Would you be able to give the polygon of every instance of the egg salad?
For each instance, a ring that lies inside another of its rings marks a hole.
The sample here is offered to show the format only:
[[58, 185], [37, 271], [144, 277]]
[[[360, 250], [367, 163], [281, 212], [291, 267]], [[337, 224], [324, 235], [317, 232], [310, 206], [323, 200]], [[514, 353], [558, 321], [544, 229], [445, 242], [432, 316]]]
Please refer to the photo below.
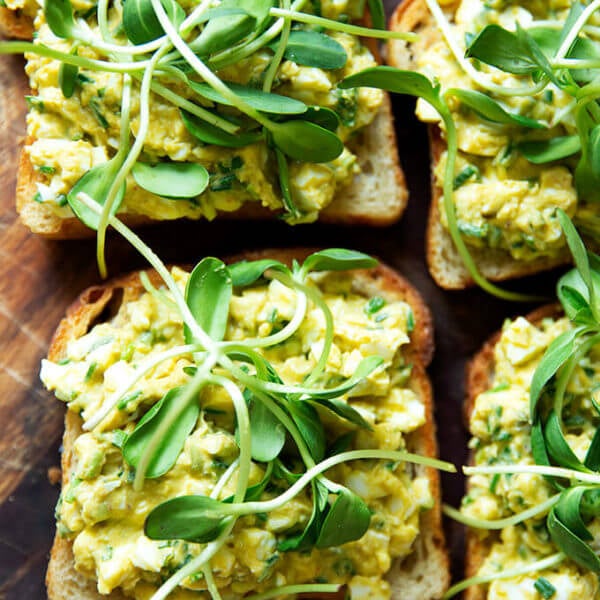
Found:
[[[445, 96], [457, 128], [458, 153], [454, 184], [454, 200], [459, 229], [465, 241], [473, 247], [501, 249], [517, 260], [527, 261], [543, 257], [555, 257], [564, 251], [565, 243], [556, 215], [557, 207], [563, 210], [574, 220], [580, 231], [593, 238], [598, 236], [600, 211], [599, 204], [577, 194], [574, 181], [577, 159], [573, 156], [540, 164], [529, 161], [524, 154], [525, 144], [576, 135], [575, 97], [551, 82], [540, 92], [509, 93], [512, 89], [534, 88], [530, 75], [513, 74], [472, 59], [473, 74], [466, 74], [443, 37], [439, 37], [417, 56], [417, 69], [441, 85], [442, 92], [453, 89], [481, 92], [494, 99], [505, 112], [535, 121], [539, 125], [524, 127], [513, 121], [500, 122], [486, 118], [451, 95]], [[564, 23], [573, 3], [569, 0], [528, 0], [517, 2], [506, 0], [463, 0], [457, 4], [445, 1], [439, 3], [454, 16], [447, 26], [461, 57], [472, 40], [487, 26], [500, 26], [512, 32], [519, 26], [529, 31]], [[418, 100], [417, 115], [422, 121], [439, 123], [438, 114], [422, 100]], [[444, 152], [434, 172], [436, 184], [442, 188], [446, 156]], [[594, 12], [587, 23], [593, 28], [598, 26], [598, 15]], [[440, 213], [444, 228], [449, 225], [440, 198]], [[473, 77], [479, 77], [495, 87], [483, 88]]]
[[[226, 125], [245, 125], [248, 119], [233, 107], [218, 105], [207, 97], [198, 96], [182, 80], [188, 75], [178, 66], [177, 76], [158, 70], [154, 73], [150, 98], [148, 127], [143, 127], [144, 144], [138, 161], [153, 165], [163, 162], [196, 163], [208, 170], [208, 183], [203, 191], [187, 197], [168, 198], [144, 187], [129, 173], [120, 212], [166, 220], [184, 217], [214, 219], [219, 212], [233, 212], [248, 203], [279, 213], [284, 212], [285, 204], [281, 183], [277, 176], [278, 164], [268, 136], [256, 134], [246, 144], [231, 138], [222, 145], [207, 140], [222, 135], [212, 130], [200, 140], [190, 132], [180, 108], [214, 111]], [[71, 95], [67, 97], [64, 91], [65, 68], [61, 61], [35, 52], [26, 53], [32, 95], [28, 97], [27, 142], [25, 150], [35, 173], [36, 186], [34, 200], [49, 206], [58, 217], [69, 218], [73, 213], [67, 201], [69, 192], [86, 173], [114, 158], [123, 142], [121, 132], [124, 77], [122, 72], [80, 68], [73, 81]], [[383, 101], [383, 92], [374, 89], [342, 90], [337, 85], [346, 76], [377, 64], [372, 55], [356, 36], [341, 32], [327, 32], [327, 37], [342, 48], [347, 57], [342, 67], [329, 69], [308, 66], [290, 59], [282, 60], [274, 76], [270, 92], [299, 100], [308, 106], [334, 111], [337, 125], [330, 125], [345, 146], [337, 158], [321, 163], [307, 151], [304, 160], [289, 160], [289, 194], [297, 210], [288, 220], [295, 222], [314, 221], [339, 190], [350, 183], [360, 170], [355, 153], [358, 132], [373, 121]], [[105, 54], [94, 47], [56, 36], [46, 22], [42, 0], [7, 0], [5, 6], [35, 14], [35, 44], [94, 60], [107, 61]], [[273, 49], [259, 47], [256, 51], [215, 71], [223, 82], [261, 89], [273, 57]], [[322, 0], [301, 10], [321, 17], [345, 22], [361, 20], [365, 8], [361, 0]], [[90, 38], [103, 40], [96, 14], [96, 1], [73, 0], [71, 4], [76, 18]], [[122, 2], [109, 2], [107, 26], [116, 43], [126, 44]], [[140, 76], [132, 80], [130, 132], [134, 140], [141, 127]], [[192, 0], [182, 0], [177, 5], [188, 15], [202, 3]], [[208, 10], [218, 10], [221, 2], [216, 0], [203, 4]], [[141, 58], [116, 56], [131, 65]], [[293, 28], [302, 30], [310, 28], [301, 24]]]
[[[206, 544], [174, 540], [153, 540], [144, 535], [144, 522], [152, 510], [167, 499], [189, 494], [233, 496], [236, 486], [236, 466], [240, 454], [232, 399], [221, 386], [207, 385], [199, 393], [200, 412], [173, 467], [166, 474], [146, 480], [141, 491], [134, 489], [134, 469], [125, 461], [122, 452], [123, 440], [166, 392], [189, 381], [194, 358], [189, 354], [166, 359], [145, 374], [97, 427], [79, 434], [72, 447], [72, 469], [56, 510], [58, 533], [72, 541], [76, 570], [96, 581], [101, 595], [119, 589], [132, 598], [147, 600], [170, 575], [198, 556]], [[356, 460], [337, 465], [325, 473], [329, 481], [345, 486], [364, 500], [371, 514], [369, 527], [361, 539], [338, 546], [289, 551], [290, 540], [305, 528], [311, 514], [310, 486], [276, 510], [241, 517], [210, 563], [216, 587], [224, 598], [232, 599], [286, 585], [313, 582], [347, 584], [352, 600], [388, 600], [392, 595], [385, 577], [394, 561], [410, 555], [419, 532], [420, 513], [434, 506], [428, 477], [415, 475], [406, 463], [380, 460]], [[426, 412], [421, 396], [411, 386], [411, 363], [406, 349], [416, 322], [408, 303], [366, 294], [355, 287], [352, 274], [326, 272], [308, 275], [307, 286], [319, 292], [334, 318], [333, 344], [320, 383], [326, 389], [350, 378], [365, 357], [378, 355], [383, 363], [338, 400], [359, 413], [369, 427], [357, 427], [327, 411], [318, 411], [326, 433], [327, 456], [348, 449], [406, 449], [407, 436], [425, 424]], [[169, 291], [152, 289], [121, 305], [113, 319], [94, 325], [88, 333], [69, 342], [60, 361], [44, 360], [40, 377], [50, 390], [85, 421], [97, 413], [107, 399], [147, 361], [184, 343], [183, 323]], [[297, 293], [276, 280], [243, 289], [234, 288], [224, 341], [260, 340], [281, 330], [294, 318]], [[291, 338], [270, 347], [255, 349], [272, 365], [285, 384], [302, 384], [314, 369], [322, 350], [326, 326], [322, 311], [310, 299], [303, 322]], [[272, 499], [287, 487], [286, 478], [293, 478], [300, 459], [290, 443], [271, 465], [252, 460], [249, 481], [250, 486], [269, 480], [259, 499]], [[207, 579], [201, 572], [185, 578], [169, 598], [209, 598]], [[175, 267], [171, 275], [182, 290], [189, 274]], [[222, 478], [229, 469], [234, 475]]]
[[[492, 386], [475, 399], [469, 425], [472, 436], [470, 446], [473, 452], [475, 465], [535, 465], [532, 453], [529, 394], [533, 374], [550, 343], [572, 327], [567, 318], [546, 318], [535, 324], [521, 317], [506, 322], [494, 351]], [[550, 501], [556, 490], [543, 476], [534, 473], [519, 472], [511, 474], [474, 474], [469, 477], [468, 495], [464, 497], [461, 509], [464, 515], [479, 520], [491, 521], [507, 518]], [[494, 580], [486, 586], [486, 599], [491, 600], [537, 600], [544, 598], [567, 600], [600, 598], [600, 586], [596, 574], [581, 568], [571, 560], [565, 560], [555, 566], [509, 578]], [[550, 536], [546, 520], [547, 510], [521, 522], [496, 531], [473, 530], [488, 550], [476, 575], [493, 576], [505, 571], [522, 568], [556, 554], [557, 548]], [[598, 414], [594, 408], [590, 393], [597, 388], [600, 375], [600, 349], [596, 346], [577, 366], [566, 390], [568, 402], [563, 412], [565, 438], [577, 457], [583, 461], [598, 425]], [[600, 532], [600, 522], [595, 517], [586, 525], [596, 538]], [[591, 541], [591, 546], [597, 550], [597, 541]]]

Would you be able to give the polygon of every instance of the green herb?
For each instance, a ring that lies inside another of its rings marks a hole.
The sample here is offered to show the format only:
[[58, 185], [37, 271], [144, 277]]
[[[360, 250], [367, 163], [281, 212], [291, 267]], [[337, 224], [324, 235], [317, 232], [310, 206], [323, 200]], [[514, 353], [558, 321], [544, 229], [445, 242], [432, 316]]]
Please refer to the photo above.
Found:
[[455, 190], [461, 187], [471, 179], [474, 178], [479, 181], [480, 177], [480, 172], [478, 168], [474, 165], [468, 165], [463, 168], [455, 178], [453, 184], [453, 189]]
[[556, 588], [552, 584], [550, 581], [543, 577], [539, 577], [534, 583], [534, 587], [539, 594], [546, 600], [548, 600], [554, 596], [556, 592]]
[[[223, 262], [215, 258], [205, 258], [196, 266], [190, 275], [186, 288], [185, 297], [191, 313], [200, 327], [211, 339], [219, 341], [224, 338], [229, 311], [229, 305], [232, 293], [232, 279], [229, 271]], [[187, 343], [192, 343], [194, 336], [190, 329], [186, 327], [185, 334]]]
[[500, 104], [485, 94], [477, 91], [453, 88], [446, 91], [446, 96], [453, 96], [457, 98], [466, 106], [471, 109], [484, 119], [497, 123], [505, 124], [537, 129], [546, 128], [546, 125], [540, 122], [518, 114], [506, 111]]
[[79, 68], [75, 65], [65, 63], [61, 63], [59, 70], [59, 85], [65, 98], [70, 98], [73, 96], [78, 80]]
[[92, 362], [89, 366], [84, 377], [84, 381], [87, 382], [92, 378], [95, 371], [97, 367], [97, 363], [96, 362]]
[[552, 138], [548, 140], [540, 141], [523, 142], [517, 145], [517, 149], [531, 162], [535, 164], [542, 164], [569, 157], [581, 151], [581, 141], [579, 136], [574, 135], [572, 136], [565, 136]]
[[126, 409], [128, 404], [135, 401], [142, 396], [143, 393], [142, 390], [137, 390], [131, 393], [122, 397], [122, 398], [117, 405], [117, 407], [120, 411]]
[[[295, 30], [290, 32], [284, 53], [285, 58], [301, 65], [323, 69], [339, 69], [345, 66], [347, 59], [347, 55], [342, 45], [329, 36], [315, 31], [305, 30]], [[278, 40], [269, 45], [273, 49], [277, 46]]]
[[49, 166], [43, 165], [39, 167], [39, 171], [44, 174], [47, 175], [52, 175], [56, 172], [56, 168]]
[[190, 198], [200, 195], [208, 185], [209, 175], [207, 171], [202, 165], [195, 163], [173, 162], [164, 162], [151, 165], [139, 162], [132, 168], [132, 175], [139, 186], [152, 193], [160, 196], [177, 199], [182, 198]]
[[89, 102], [89, 106], [93, 114], [100, 125], [105, 129], [109, 129], [109, 123], [103, 113], [100, 107], [100, 100], [97, 98], [92, 98]]
[[384, 307], [386, 303], [382, 297], [378, 296], [373, 296], [375, 297], [370, 298], [364, 308], [365, 313], [370, 316], [376, 313]]
[[173, 388], [143, 416], [123, 446], [123, 455], [128, 464], [134, 467], [138, 467], [146, 448], [152, 448], [151, 442], [155, 432], [159, 430], [161, 423], [166, 421], [176, 411], [177, 416], [169, 430], [169, 435], [160, 439], [148, 461], [148, 465], [144, 474], [146, 477], [155, 478], [160, 476], [170, 470], [179, 455], [187, 437], [194, 427], [200, 412], [199, 404], [193, 393], [184, 395], [183, 388]]
[[25, 99], [29, 109], [42, 113], [44, 112], [45, 108], [43, 100], [42, 100], [36, 96], [26, 95]]

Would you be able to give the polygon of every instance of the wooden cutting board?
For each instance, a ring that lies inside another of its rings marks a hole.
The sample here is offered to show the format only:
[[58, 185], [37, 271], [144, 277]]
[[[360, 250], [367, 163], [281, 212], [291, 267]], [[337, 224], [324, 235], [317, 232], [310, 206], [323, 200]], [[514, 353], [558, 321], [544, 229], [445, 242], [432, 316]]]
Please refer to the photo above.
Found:
[[[85, 287], [99, 282], [95, 261], [95, 250], [93, 241], [50, 242], [32, 235], [19, 223], [14, 207], [15, 175], [19, 150], [24, 136], [27, 84], [23, 73], [24, 61], [17, 57], [0, 57], [0, 572], [0, 599], [45, 599], [44, 574], [54, 529], [53, 513], [59, 490], [50, 480], [56, 478], [64, 407], [39, 384], [39, 367], [55, 328], [68, 305]], [[467, 436], [462, 423], [462, 386], [465, 361], [502, 322], [505, 317], [524, 312], [531, 307], [501, 302], [476, 290], [457, 293], [442, 292], [431, 281], [424, 262], [424, 236], [429, 187], [427, 139], [424, 127], [414, 119], [412, 102], [396, 98], [395, 107], [399, 145], [411, 192], [409, 208], [399, 225], [385, 229], [309, 226], [290, 228], [280, 223], [251, 224], [218, 222], [162, 225], [144, 230], [143, 237], [166, 262], [194, 262], [204, 255], [222, 256], [248, 249], [297, 245], [351, 247], [379, 256], [407, 276], [423, 294], [435, 316], [437, 353], [430, 371], [434, 384], [441, 456], [458, 464], [465, 463]], [[112, 275], [141, 267], [145, 264], [125, 242], [114, 237], [109, 242], [108, 262]], [[455, 572], [460, 576], [462, 529], [450, 523], [448, 533]], [[456, 504], [462, 493], [462, 477], [443, 475], [444, 500]], [[522, 289], [550, 290], [555, 277], [549, 274], [523, 283]]]

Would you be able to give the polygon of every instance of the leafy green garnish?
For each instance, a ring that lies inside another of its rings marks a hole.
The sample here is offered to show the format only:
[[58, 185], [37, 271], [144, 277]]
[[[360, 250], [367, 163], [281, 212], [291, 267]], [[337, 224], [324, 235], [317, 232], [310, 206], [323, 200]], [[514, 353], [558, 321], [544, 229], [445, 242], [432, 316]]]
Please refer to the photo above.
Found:
[[163, 197], [174, 198], [192, 198], [201, 194], [208, 185], [209, 175], [206, 169], [198, 163], [166, 162], [157, 163], [153, 165], [139, 162], [132, 168], [132, 175], [139, 186], [152, 193]]

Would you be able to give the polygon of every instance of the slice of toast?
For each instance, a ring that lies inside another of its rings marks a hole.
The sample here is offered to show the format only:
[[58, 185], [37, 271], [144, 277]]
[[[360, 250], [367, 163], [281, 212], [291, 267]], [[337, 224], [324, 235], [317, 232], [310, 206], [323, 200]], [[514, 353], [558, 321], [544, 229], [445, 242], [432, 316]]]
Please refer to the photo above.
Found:
[[[498, 331], [489, 339], [467, 365], [465, 386], [466, 392], [466, 397], [464, 405], [464, 413], [465, 423], [469, 423], [476, 399], [480, 394], [493, 387], [494, 369], [494, 349], [501, 336], [501, 331]], [[476, 575], [489, 552], [492, 545], [498, 538], [499, 532], [490, 531], [486, 538], [481, 538], [475, 530], [468, 528], [466, 536], [465, 577], [472, 577]], [[544, 306], [530, 313], [526, 317], [529, 322], [536, 324], [548, 317], [559, 317], [562, 312], [559, 305], [554, 304]], [[485, 600], [486, 592], [484, 586], [470, 586], [464, 593], [464, 600]], [[473, 460], [469, 461], [473, 464]]]
[[[436, 183], [433, 174], [442, 154], [446, 148], [446, 144], [437, 125], [429, 125], [430, 157], [432, 178], [431, 187], [431, 201], [428, 220], [426, 240], [426, 250], [428, 266], [431, 274], [438, 285], [446, 289], [463, 289], [474, 284], [447, 230], [442, 224], [440, 216], [440, 200], [442, 196], [442, 190]], [[419, 34], [418, 41], [410, 45], [403, 41], [394, 40], [389, 43], [387, 61], [399, 69], [414, 70], [416, 67], [416, 56], [443, 38], [424, 0], [403, 0], [396, 9], [390, 21], [390, 29], [401, 31], [412, 31]], [[551, 258], [540, 258], [526, 261], [513, 259], [508, 252], [500, 249], [468, 247], [480, 271], [488, 280], [499, 281], [520, 277], [552, 268], [569, 262], [569, 255], [567, 250], [558, 256]], [[458, 3], [444, 4], [447, 17], [452, 18], [453, 10], [457, 8]]]
[[[408, 192], [398, 156], [394, 123], [389, 96], [386, 95], [383, 103], [373, 122], [359, 133], [352, 144], [360, 170], [349, 185], [339, 188], [333, 200], [319, 215], [319, 220], [325, 223], [356, 225], [385, 226], [393, 224], [401, 217], [408, 199]], [[91, 237], [95, 233], [75, 218], [60, 218], [50, 207], [33, 200], [37, 191], [36, 182], [42, 181], [34, 171], [27, 153], [22, 149], [18, 172], [16, 199], [17, 210], [23, 223], [34, 232], [48, 238], [63, 239]], [[30, 40], [34, 32], [31, 18], [14, 11], [0, 7], [0, 26], [6, 36]], [[276, 217], [274, 212], [261, 206], [258, 202], [246, 202], [239, 210], [232, 212], [220, 212], [221, 217], [263, 220]], [[155, 221], [145, 215], [121, 213], [121, 217], [125, 223], [135, 227]], [[34, 139], [28, 139], [27, 144], [33, 143]]]
[[[377, 294], [390, 301], [405, 300], [412, 308], [416, 325], [407, 348], [407, 359], [412, 362], [411, 386], [425, 404], [426, 423], [406, 438], [408, 450], [429, 456], [437, 456], [431, 387], [425, 369], [431, 360], [433, 349], [433, 336], [431, 315], [417, 291], [389, 267], [380, 266], [375, 269], [355, 271], [355, 290], [369, 295]], [[441, 520], [441, 497], [438, 471], [413, 465], [413, 474], [428, 476], [431, 493], [435, 501], [433, 509], [422, 512], [420, 516], [420, 533], [409, 556], [394, 563], [388, 575], [394, 600], [432, 600], [440, 598], [449, 584], [449, 566]], [[120, 304], [136, 299], [143, 290], [137, 272], [85, 291], [67, 311], [53, 338], [48, 355], [50, 360], [56, 361], [63, 357], [69, 341], [82, 336], [108, 313], [114, 314], [116, 302]], [[76, 571], [73, 563], [72, 544], [56, 534], [47, 575], [48, 596], [50, 600], [66, 600], [72, 598], [84, 600], [99, 600], [104, 597], [97, 592], [95, 584]], [[67, 410], [62, 461], [63, 487], [69, 484], [73, 443], [81, 431], [81, 417]], [[293, 258], [302, 259], [309, 251], [275, 250], [246, 254], [231, 260], [244, 258], [252, 260], [268, 256], [289, 263]], [[107, 597], [113, 600], [120, 600], [125, 597], [120, 593], [114, 592]], [[153, 271], [150, 276], [153, 283], [158, 284], [160, 279]]]

